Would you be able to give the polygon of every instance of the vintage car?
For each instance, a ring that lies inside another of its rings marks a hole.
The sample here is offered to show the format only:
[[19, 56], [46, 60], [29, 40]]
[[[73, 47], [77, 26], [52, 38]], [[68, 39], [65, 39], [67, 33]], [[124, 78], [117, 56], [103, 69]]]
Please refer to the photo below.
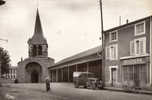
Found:
[[77, 88], [81, 86], [83, 86], [85, 88], [98, 89], [96, 88], [100, 89], [103, 88], [103, 84], [101, 80], [98, 79], [94, 73], [88, 72], [74, 72], [73, 75], [73, 80], [75, 88]]

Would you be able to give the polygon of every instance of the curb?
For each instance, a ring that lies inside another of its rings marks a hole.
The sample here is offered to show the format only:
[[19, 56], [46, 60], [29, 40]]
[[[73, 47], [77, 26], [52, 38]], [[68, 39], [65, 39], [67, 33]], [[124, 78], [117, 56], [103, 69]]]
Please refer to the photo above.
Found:
[[102, 89], [112, 91], [123, 92], [128, 93], [141, 94], [152, 95], [152, 91], [147, 91], [135, 90], [129, 90], [117, 89], [104, 88]]

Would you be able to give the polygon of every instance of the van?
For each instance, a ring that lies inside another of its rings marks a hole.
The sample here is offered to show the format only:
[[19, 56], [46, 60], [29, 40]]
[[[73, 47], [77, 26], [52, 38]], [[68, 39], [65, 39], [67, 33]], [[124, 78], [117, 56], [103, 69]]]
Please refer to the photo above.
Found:
[[73, 72], [73, 81], [75, 88], [80, 88], [78, 87], [83, 86], [85, 88], [93, 88], [91, 89], [102, 88], [103, 86], [101, 79], [100, 81], [99, 78], [97, 78], [95, 74], [90, 72]]

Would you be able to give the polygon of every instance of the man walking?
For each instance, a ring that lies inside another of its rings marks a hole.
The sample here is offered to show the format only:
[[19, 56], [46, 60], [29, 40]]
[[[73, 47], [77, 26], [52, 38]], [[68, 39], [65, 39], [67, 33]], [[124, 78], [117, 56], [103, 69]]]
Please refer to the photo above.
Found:
[[50, 80], [48, 76], [45, 81], [46, 85], [46, 91], [48, 92], [50, 89]]

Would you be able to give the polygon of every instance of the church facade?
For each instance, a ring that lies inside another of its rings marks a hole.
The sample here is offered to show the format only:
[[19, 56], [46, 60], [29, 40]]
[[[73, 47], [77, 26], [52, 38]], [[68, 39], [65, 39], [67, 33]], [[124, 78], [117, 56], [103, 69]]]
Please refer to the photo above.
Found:
[[40, 83], [45, 81], [45, 79], [48, 75], [48, 67], [54, 64], [54, 59], [49, 57], [48, 56], [48, 46], [46, 38], [43, 36], [43, 32], [40, 19], [39, 13], [38, 9], [37, 11], [35, 24], [34, 35], [28, 41], [28, 51], [29, 57], [19, 62], [18, 61], [17, 78], [19, 82], [30, 83]]

